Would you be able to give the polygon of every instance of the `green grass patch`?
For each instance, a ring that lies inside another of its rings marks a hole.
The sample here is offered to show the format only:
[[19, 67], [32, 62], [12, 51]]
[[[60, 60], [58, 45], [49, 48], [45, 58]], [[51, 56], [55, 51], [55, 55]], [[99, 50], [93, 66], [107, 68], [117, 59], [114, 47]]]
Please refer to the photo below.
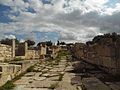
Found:
[[15, 57], [13, 61], [19, 61], [24, 60], [20, 57], [16, 57], [16, 59]]
[[7, 81], [7, 83], [5, 83], [2, 87], [1, 85], [0, 90], [10, 90], [14, 88], [15, 86], [12, 81]]

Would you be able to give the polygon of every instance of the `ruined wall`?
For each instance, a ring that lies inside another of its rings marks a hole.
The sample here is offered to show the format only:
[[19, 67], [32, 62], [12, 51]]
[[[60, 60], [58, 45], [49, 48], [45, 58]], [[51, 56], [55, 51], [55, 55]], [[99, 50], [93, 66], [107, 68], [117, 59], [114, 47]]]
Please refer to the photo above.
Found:
[[0, 44], [0, 61], [11, 60], [12, 58], [12, 47], [8, 45]]
[[47, 47], [46, 55], [47, 53], [46, 57], [56, 58], [58, 54], [58, 53], [60, 50], [61, 49], [60, 46], [54, 46], [56, 45], [52, 46]]
[[16, 49], [15, 52], [15, 56], [25, 56], [26, 51], [25, 50], [25, 43], [21, 43], [19, 44], [18, 44]]
[[82, 49], [80, 44], [75, 44], [72, 50], [73, 55], [79, 59], [81, 58], [86, 61], [93, 64], [97, 65], [101, 67], [104, 67], [104, 70], [113, 74], [120, 74], [120, 38], [118, 37], [117, 36], [116, 40], [112, 40], [116, 37], [110, 36], [109, 38], [104, 37], [98, 42], [86, 45], [84, 45], [86, 46]]
[[34, 59], [35, 57], [35, 50], [27, 50], [26, 55], [26, 59]]
[[39, 59], [39, 55], [37, 50], [27, 50], [26, 55], [26, 59]]
[[78, 59], [84, 58], [85, 57], [84, 50], [85, 44], [81, 43], [75, 43], [74, 47], [71, 48], [73, 48], [72, 51], [74, 57]]
[[8, 80], [12, 80], [14, 78], [18, 75], [19, 75], [24, 72], [31, 66], [32, 66], [38, 62], [38, 60], [27, 60], [25, 61], [12, 61], [11, 64], [5, 63], [0, 63], [0, 86], [4, 85]]
[[41, 45], [39, 54], [42, 55], [46, 55], [46, 46], [42, 46]]
[[56, 58], [58, 54], [59, 50], [60, 52], [60, 47], [58, 46], [53, 46], [51, 47], [52, 51], [51, 56], [54, 58]]
[[40, 57], [40, 59], [44, 59], [46, 54], [47, 54], [47, 46], [45, 45], [40, 45], [38, 53]]
[[1, 69], [0, 74], [0, 86], [4, 84], [9, 80], [11, 80], [21, 73], [21, 65], [17, 65], [4, 63], [1, 63], [0, 66]]
[[40, 57], [43, 58], [44, 58], [44, 57], [46, 54], [46, 46], [42, 46], [42, 44], [39, 49], [35, 49], [34, 47], [28, 47], [28, 46], [27, 42], [23, 43], [22, 43], [17, 46], [16, 51], [16, 57], [19, 57], [23, 59], [39, 59]]

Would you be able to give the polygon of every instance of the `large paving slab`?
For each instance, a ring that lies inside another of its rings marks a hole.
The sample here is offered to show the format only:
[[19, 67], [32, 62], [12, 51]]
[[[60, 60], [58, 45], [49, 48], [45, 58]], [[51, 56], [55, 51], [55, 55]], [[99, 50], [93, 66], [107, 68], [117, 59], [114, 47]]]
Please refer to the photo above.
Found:
[[86, 86], [84, 87], [88, 90], [111, 90], [111, 88], [110, 88], [103, 83], [101, 81], [94, 77], [89, 77], [91, 78], [83, 78], [82, 82], [84, 83], [82, 84]]
[[110, 86], [113, 90], [120, 90], [120, 82], [106, 82], [106, 84]]
[[63, 81], [59, 83], [57, 88], [54, 89], [56, 90], [77, 90], [76, 86], [71, 85], [69, 82], [68, 82]]
[[44, 80], [46, 81], [33, 81], [35, 82], [28, 84], [30, 85], [25, 86], [28, 88], [47, 88], [52, 87], [50, 86], [59, 82], [55, 81], [50, 81]]

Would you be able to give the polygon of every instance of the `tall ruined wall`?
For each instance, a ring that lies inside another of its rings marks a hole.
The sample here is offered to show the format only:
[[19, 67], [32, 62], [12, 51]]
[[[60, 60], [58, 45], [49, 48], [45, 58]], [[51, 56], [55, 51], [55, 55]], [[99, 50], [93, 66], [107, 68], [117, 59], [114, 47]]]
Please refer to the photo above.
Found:
[[75, 47], [72, 47], [72, 52], [74, 57], [78, 59], [80, 59], [84, 57], [84, 50], [85, 44], [81, 43], [77, 43], [73, 46]]
[[81, 44], [75, 44], [72, 50], [73, 55], [79, 59], [81, 58], [90, 63], [98, 65], [99, 66], [101, 66], [107, 69], [105, 70], [107, 71], [114, 74], [120, 74], [120, 36], [117, 36], [111, 35], [109, 36], [102, 36], [102, 38], [96, 42], [92, 41], [93, 42], [85, 45], [86, 46], [82, 46], [83, 48], [82, 47], [81, 49]]
[[12, 58], [12, 47], [8, 45], [0, 44], [0, 61], [11, 60]]

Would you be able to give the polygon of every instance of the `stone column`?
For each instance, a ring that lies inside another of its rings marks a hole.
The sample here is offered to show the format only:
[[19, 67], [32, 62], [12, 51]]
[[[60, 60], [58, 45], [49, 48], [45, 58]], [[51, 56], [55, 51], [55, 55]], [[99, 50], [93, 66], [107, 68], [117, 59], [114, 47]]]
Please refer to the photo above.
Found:
[[15, 58], [15, 39], [12, 39], [12, 58]]
[[44, 53], [46, 56], [47, 52], [47, 45], [45, 45], [44, 49]]
[[29, 43], [25, 42], [25, 58], [27, 58], [27, 56], [28, 44]]

